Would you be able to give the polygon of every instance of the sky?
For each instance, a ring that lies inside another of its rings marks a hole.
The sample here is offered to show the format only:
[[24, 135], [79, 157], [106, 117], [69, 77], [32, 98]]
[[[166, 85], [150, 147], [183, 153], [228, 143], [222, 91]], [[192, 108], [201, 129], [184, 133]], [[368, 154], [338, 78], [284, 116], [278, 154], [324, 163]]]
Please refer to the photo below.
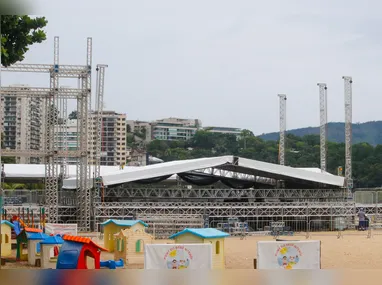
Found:
[[[33, 45], [27, 54], [24, 63], [53, 63], [53, 36], [60, 36], [60, 64], [86, 64], [86, 37], [93, 37], [93, 91], [95, 91], [95, 64], [107, 64], [105, 83], [105, 109], [127, 114], [127, 119], [148, 121], [169, 117], [201, 119], [203, 126], [219, 126], [244, 128], [253, 131], [256, 135], [279, 130], [279, 93], [287, 94], [287, 129], [319, 125], [319, 95], [317, 83], [323, 82], [328, 84], [328, 121], [344, 121], [344, 83], [341, 76], [353, 76], [353, 123], [380, 120], [382, 64], [382, 40], [380, 28], [382, 24], [382, 2], [375, 0], [338, 0], [334, 1], [278, 0], [259, 1], [255, 0], [196, 0], [190, 1], [168, 0], [135, 1], [129, 0], [64, 0], [34, 0], [34, 15], [45, 16], [49, 22], [46, 29], [48, 38], [44, 43]], [[25, 84], [35, 87], [48, 87], [49, 79], [46, 74], [10, 73], [2, 72], [2, 85]], [[76, 80], [60, 80], [60, 86], [77, 86]], [[70, 102], [69, 106], [74, 110], [75, 102]]]

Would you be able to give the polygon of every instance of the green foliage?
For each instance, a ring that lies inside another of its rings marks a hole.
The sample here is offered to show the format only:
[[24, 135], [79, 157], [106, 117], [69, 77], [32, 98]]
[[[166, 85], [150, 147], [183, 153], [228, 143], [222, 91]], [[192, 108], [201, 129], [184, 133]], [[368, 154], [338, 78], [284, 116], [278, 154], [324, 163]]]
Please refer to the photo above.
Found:
[[19, 16], [17, 15], [2, 15], [1, 18], [1, 62], [3, 66], [9, 66], [24, 59], [25, 54], [29, 49], [30, 46], [36, 43], [40, 43], [46, 40], [46, 35], [43, 29], [47, 24], [45, 17], [40, 17], [32, 18], [26, 15]]
[[[353, 124], [352, 129], [353, 143], [355, 144], [365, 142], [375, 146], [375, 145], [382, 144], [382, 121], [373, 121], [364, 123], [357, 124]], [[331, 122], [333, 123], [328, 123], [328, 140], [339, 143], [343, 143], [345, 138], [344, 127], [344, 123]], [[290, 130], [287, 131], [288, 134], [292, 134], [301, 137], [307, 135], [319, 135], [319, 127], [309, 127], [307, 128], [302, 128]], [[265, 140], [272, 140], [277, 141], [279, 138], [279, 132], [272, 132], [274, 133], [263, 134], [258, 136]]]
[[[170, 141], [154, 140], [147, 145], [147, 150], [151, 155], [168, 161], [228, 155], [236, 155], [241, 157], [273, 163], [278, 163], [278, 141], [267, 141], [255, 136], [250, 132], [244, 131], [238, 139], [235, 135], [216, 133], [205, 131], [198, 131], [192, 139], [188, 141]], [[356, 187], [378, 187], [382, 186], [382, 145], [373, 146], [368, 143], [361, 143], [353, 145], [353, 176]], [[320, 143], [318, 135], [308, 135], [301, 137], [292, 134], [288, 134], [286, 140], [287, 147], [285, 156], [287, 165], [294, 167], [320, 167]], [[337, 167], [345, 165], [345, 147], [344, 143], [328, 142], [327, 170], [331, 173], [337, 175]]]
[[68, 116], [68, 119], [72, 120], [77, 119], [77, 111], [76, 110], [72, 111]]

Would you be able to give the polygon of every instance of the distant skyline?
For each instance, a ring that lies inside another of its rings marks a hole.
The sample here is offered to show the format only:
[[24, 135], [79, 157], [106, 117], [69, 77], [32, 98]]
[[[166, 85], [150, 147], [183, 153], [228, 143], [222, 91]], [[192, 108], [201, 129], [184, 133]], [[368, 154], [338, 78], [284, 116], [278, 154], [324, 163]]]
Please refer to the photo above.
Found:
[[[318, 81], [328, 84], [328, 121], [344, 122], [344, 93], [342, 76], [353, 76], [353, 123], [380, 120], [382, 61], [382, 42], [379, 29], [382, 23], [382, 2], [374, 0], [359, 1], [349, 0], [310, 2], [299, 0], [274, 0], [266, 1], [240, 0], [236, 1], [214, 0], [205, 1], [197, 0], [189, 2], [172, 0], [150, 1], [109, 1], [107, 6], [102, 0], [61, 1], [35, 0], [35, 14], [45, 16], [49, 22], [47, 28], [48, 41], [32, 47], [26, 56], [25, 63], [53, 63], [53, 36], [60, 36], [60, 64], [85, 64], [86, 37], [93, 36], [93, 94], [95, 90], [95, 64], [107, 64], [105, 88], [105, 109], [127, 114], [128, 119], [150, 121], [166, 117], [197, 118], [205, 125], [244, 128], [259, 134], [279, 131], [279, 104], [277, 93], [287, 94], [287, 130], [319, 125]], [[20, 73], [14, 74], [2, 72], [2, 85], [25, 84], [36, 87], [47, 87], [50, 79], [45, 75]], [[61, 80], [60, 85], [76, 86], [76, 81]], [[69, 109], [75, 109], [72, 101]]]

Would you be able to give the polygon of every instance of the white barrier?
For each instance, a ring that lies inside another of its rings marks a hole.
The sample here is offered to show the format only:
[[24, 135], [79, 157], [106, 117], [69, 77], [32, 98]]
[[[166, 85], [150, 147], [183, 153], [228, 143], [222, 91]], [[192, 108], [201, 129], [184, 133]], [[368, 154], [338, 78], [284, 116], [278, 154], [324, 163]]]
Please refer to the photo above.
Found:
[[257, 269], [320, 269], [321, 265], [321, 241], [259, 241], [257, 244]]
[[64, 235], [64, 234], [77, 236], [77, 224], [60, 224], [46, 223], [45, 228], [45, 232], [48, 234], [58, 235], [56, 234]]
[[146, 269], [212, 269], [212, 248], [211, 244], [150, 244], [145, 246], [144, 267]]

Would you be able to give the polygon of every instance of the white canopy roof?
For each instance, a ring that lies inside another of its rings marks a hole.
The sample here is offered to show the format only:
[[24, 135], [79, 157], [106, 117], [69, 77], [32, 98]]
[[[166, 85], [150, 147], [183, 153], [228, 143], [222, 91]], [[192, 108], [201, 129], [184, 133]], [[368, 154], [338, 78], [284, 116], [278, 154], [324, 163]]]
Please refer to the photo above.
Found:
[[[344, 178], [327, 173], [322, 172], [314, 168], [305, 169], [286, 166], [231, 156], [222, 156], [220, 157], [204, 158], [169, 162], [158, 164], [127, 169], [122, 171], [116, 171], [102, 176], [104, 185], [109, 186], [147, 179], [174, 175], [178, 173], [190, 172], [195, 170], [208, 169], [212, 168], [219, 169], [263, 177], [267, 177], [277, 179], [291, 180], [292, 179], [325, 184], [340, 187], [344, 187]], [[71, 189], [75, 188], [75, 178], [73, 179], [68, 179], [64, 181], [64, 188]]]
[[[296, 168], [231, 156], [222, 156], [220, 157], [205, 158], [168, 162], [141, 167], [125, 166], [123, 170], [118, 166], [101, 166], [101, 175], [105, 186], [120, 184], [141, 180], [160, 177], [170, 176], [170, 179], [175, 179], [177, 173], [189, 172], [204, 169], [218, 169], [262, 177], [285, 180], [298, 180], [326, 184], [340, 187], [344, 187], [344, 177], [333, 175], [316, 168]], [[3, 167], [7, 178], [43, 179], [45, 176], [45, 166], [34, 164], [7, 164]], [[63, 188], [68, 189], [76, 189], [76, 177], [77, 167], [74, 165], [68, 165], [68, 178], [63, 181]]]

